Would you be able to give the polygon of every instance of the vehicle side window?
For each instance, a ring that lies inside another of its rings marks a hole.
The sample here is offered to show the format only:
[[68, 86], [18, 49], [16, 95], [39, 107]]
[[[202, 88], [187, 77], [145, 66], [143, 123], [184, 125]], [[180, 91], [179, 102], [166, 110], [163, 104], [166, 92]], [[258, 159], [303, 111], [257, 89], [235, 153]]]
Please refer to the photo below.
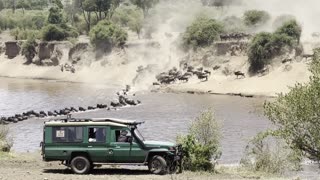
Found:
[[83, 140], [83, 127], [53, 127], [52, 136], [53, 143], [54, 142], [74, 142], [82, 142]]
[[126, 129], [121, 129], [123, 130], [115, 130], [116, 143], [117, 142], [129, 143], [129, 137], [131, 137], [131, 133], [130, 131]]
[[87, 140], [91, 143], [96, 142], [105, 142], [106, 140], [106, 129], [103, 127], [99, 128], [95, 127], [90, 127], [89, 129], [88, 127], [89, 136], [89, 140]]

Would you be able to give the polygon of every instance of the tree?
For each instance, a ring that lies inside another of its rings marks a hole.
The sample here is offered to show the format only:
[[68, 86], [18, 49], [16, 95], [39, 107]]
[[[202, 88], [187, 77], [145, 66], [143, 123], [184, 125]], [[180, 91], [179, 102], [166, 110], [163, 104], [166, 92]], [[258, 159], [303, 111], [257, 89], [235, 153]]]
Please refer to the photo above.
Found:
[[286, 94], [280, 94], [275, 102], [267, 102], [264, 106], [266, 115], [271, 122], [275, 124], [277, 128], [275, 132], [278, 136], [282, 137], [292, 149], [301, 150], [310, 159], [316, 161], [320, 160], [320, 111], [320, 104], [319, 100], [320, 96], [320, 49], [315, 49], [312, 63], [310, 68], [312, 75], [308, 84], [297, 84]]
[[144, 16], [145, 18], [148, 14], [148, 11], [156, 4], [160, 1], [158, 0], [131, 0], [132, 3], [137, 6], [143, 10]]
[[143, 13], [141, 11], [137, 10], [135, 11], [133, 11], [129, 18], [128, 25], [130, 29], [131, 30], [137, 33], [139, 39], [140, 39], [141, 29], [142, 31], [143, 25]]
[[101, 21], [95, 26], [91, 29], [90, 33], [90, 37], [91, 43], [95, 46], [97, 50], [101, 50], [101, 52], [111, 52], [112, 48], [116, 46], [121, 47], [124, 45], [127, 39], [128, 35], [126, 31], [122, 29], [118, 26], [113, 24], [110, 21], [104, 20], [102, 21]]
[[82, 9], [85, 20], [87, 24], [87, 31], [89, 32], [91, 28], [92, 20], [91, 21], [92, 15], [93, 12], [96, 16], [96, 22], [98, 22], [105, 19], [109, 19], [111, 18], [114, 11], [120, 4], [120, 0], [81, 0], [80, 4], [80, 8]]
[[219, 34], [223, 32], [223, 25], [216, 21], [216, 20], [205, 17], [198, 17], [198, 18], [194, 20], [192, 24], [188, 27], [187, 27], [186, 31], [183, 35], [183, 46], [187, 48], [192, 47], [194, 48], [208, 46], [212, 44], [215, 40], [219, 38]]
[[30, 8], [30, 4], [25, 0], [18, 0], [17, 5], [16, 3], [16, 8], [24, 10], [23, 11], [23, 15], [25, 10], [26, 9]]
[[220, 140], [221, 136], [220, 127], [217, 120], [216, 120], [213, 112], [210, 109], [203, 112], [192, 122], [187, 135], [185, 136], [177, 136], [177, 142], [182, 145], [184, 151], [184, 155], [183, 164], [184, 169], [194, 171], [213, 171], [216, 164], [216, 160], [220, 158], [221, 154], [220, 147]]
[[302, 34], [302, 29], [300, 25], [298, 24], [296, 20], [292, 20], [285, 22], [282, 26], [277, 29], [276, 33], [279, 34], [284, 34], [293, 38], [299, 43], [300, 42], [301, 32]]
[[52, 7], [49, 9], [48, 22], [48, 23], [53, 24], [61, 24], [63, 21], [63, 17], [61, 9], [58, 7]]
[[270, 15], [265, 11], [253, 10], [249, 10], [244, 13], [244, 21], [247, 26], [257, 26], [261, 25], [265, 23], [270, 19]]
[[2, 11], [5, 7], [5, 5], [3, 1], [1, 0], [0, 1], [0, 11]]
[[56, 5], [58, 8], [63, 9], [63, 5], [61, 1], [62, 0], [52, 0], [52, 2], [51, 0], [52, 4]]

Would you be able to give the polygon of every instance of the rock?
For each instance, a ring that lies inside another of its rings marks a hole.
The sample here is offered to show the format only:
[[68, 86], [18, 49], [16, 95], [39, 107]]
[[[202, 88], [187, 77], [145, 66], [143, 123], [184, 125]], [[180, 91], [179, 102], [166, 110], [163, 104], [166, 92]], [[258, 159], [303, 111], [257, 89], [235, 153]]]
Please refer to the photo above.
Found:
[[21, 48], [18, 42], [19, 41], [7, 41], [9, 42], [5, 42], [6, 52], [5, 50], [5, 55], [7, 55], [9, 59], [15, 58], [18, 54], [19, 55]]
[[71, 60], [73, 63], [74, 64], [81, 60], [81, 56], [88, 50], [89, 44], [87, 43], [77, 43], [76, 45], [71, 48], [68, 54], [68, 58], [70, 62]]

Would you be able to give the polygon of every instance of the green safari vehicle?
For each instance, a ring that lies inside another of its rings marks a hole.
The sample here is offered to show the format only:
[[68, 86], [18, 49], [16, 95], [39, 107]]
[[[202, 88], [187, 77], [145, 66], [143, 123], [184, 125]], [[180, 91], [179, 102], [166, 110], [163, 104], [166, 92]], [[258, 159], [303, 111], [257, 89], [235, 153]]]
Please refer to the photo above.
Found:
[[43, 161], [62, 161], [63, 164], [71, 168], [74, 173], [81, 174], [86, 174], [96, 166], [107, 165], [139, 165], [148, 166], [151, 173], [160, 174], [173, 173], [177, 171], [182, 172], [182, 157], [183, 155], [181, 146], [169, 142], [151, 141], [146, 141], [136, 127], [144, 122], [107, 118], [94, 118], [90, 119], [82, 118], [73, 118], [69, 117], [65, 119], [53, 120], [44, 123], [43, 136], [43, 142], [41, 142]]

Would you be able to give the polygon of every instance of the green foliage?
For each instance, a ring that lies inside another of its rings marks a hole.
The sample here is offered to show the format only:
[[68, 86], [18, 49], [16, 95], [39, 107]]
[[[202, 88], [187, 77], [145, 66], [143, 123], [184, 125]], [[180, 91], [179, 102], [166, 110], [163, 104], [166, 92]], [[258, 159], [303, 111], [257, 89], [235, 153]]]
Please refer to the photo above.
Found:
[[223, 27], [220, 23], [213, 19], [210, 19], [206, 17], [199, 17], [188, 27], [187, 27], [186, 31], [183, 35], [183, 43], [184, 47], [188, 48], [192, 47], [193, 48], [208, 46], [212, 44], [215, 40], [219, 38], [219, 36], [223, 31]]
[[46, 26], [42, 29], [42, 36], [43, 40], [47, 41], [51, 41], [55, 40], [60, 41], [66, 39], [67, 37], [64, 30], [60, 27], [58, 25], [50, 24]]
[[25, 64], [29, 64], [33, 62], [32, 61], [36, 54], [36, 49], [37, 43], [34, 38], [29, 38], [28, 40], [23, 43], [22, 48], [22, 55], [24, 55], [26, 57], [27, 61]]
[[257, 26], [265, 24], [270, 18], [270, 16], [267, 12], [263, 11], [255, 10], [249, 10], [244, 13], [244, 19], [245, 25], [249, 26], [249, 27], [253, 26]]
[[12, 146], [13, 145], [11, 140], [9, 138], [9, 130], [8, 126], [2, 125], [0, 123], [0, 153], [1, 151], [4, 152], [9, 152]]
[[249, 70], [253, 74], [258, 72], [258, 71], [263, 69], [266, 65], [270, 64], [272, 59], [276, 56], [281, 55], [286, 49], [287, 51], [286, 47], [291, 48], [293, 48], [295, 44], [293, 38], [285, 34], [273, 33], [275, 34], [269, 33], [264, 33], [264, 32], [256, 35], [251, 42], [249, 46], [248, 57], [250, 65]]
[[302, 160], [302, 155], [300, 151], [294, 151], [289, 148], [284, 142], [274, 136], [272, 138], [268, 138], [268, 136], [272, 135], [272, 132], [267, 132], [265, 133], [261, 133], [257, 135], [254, 139], [250, 141], [245, 150], [245, 155], [241, 160], [240, 164], [246, 168], [251, 171], [255, 171], [273, 174], [282, 174], [288, 170], [300, 170], [300, 163]]
[[31, 38], [39, 38], [39, 31], [37, 30], [30, 30], [28, 29], [24, 30], [26, 29], [15, 28], [10, 31], [10, 35], [14, 37], [17, 40], [25, 40]]
[[59, 9], [63, 9], [63, 5], [61, 1], [62, 0], [53, 0], [51, 1], [53, 5], [54, 3]]
[[[203, 111], [202, 114], [193, 121], [189, 129], [189, 133], [185, 136], [181, 136], [176, 139], [178, 143], [182, 144], [185, 154], [185, 158], [184, 156], [183, 163], [184, 169], [194, 171], [213, 171], [216, 163], [215, 161], [220, 158], [221, 154], [219, 149], [220, 145], [219, 140], [220, 142], [220, 128], [211, 110]], [[214, 162], [211, 161], [214, 160]]]
[[158, 0], [131, 0], [132, 3], [137, 6], [143, 10], [144, 16], [145, 18], [148, 14], [148, 11], [155, 5], [160, 1]]
[[302, 29], [300, 25], [298, 24], [296, 20], [291, 20], [286, 22], [280, 27], [279, 27], [275, 33], [278, 34], [283, 34], [288, 36], [294, 39], [298, 42], [300, 42], [301, 32], [302, 34]]
[[15, 13], [11, 13], [13, 12], [6, 10], [4, 10], [0, 12], [0, 29], [4, 30], [18, 28], [26, 30], [27, 29], [31, 30], [32, 29], [37, 30], [41, 29], [44, 25], [47, 17], [46, 18], [47, 14], [45, 12], [33, 11], [34, 10], [27, 11], [23, 14], [22, 12], [18, 11]]
[[272, 122], [276, 125], [278, 135], [286, 141], [292, 149], [302, 150], [306, 156], [312, 160], [319, 161], [320, 159], [320, 132], [319, 130], [320, 126], [319, 122], [320, 112], [320, 104], [319, 100], [320, 96], [320, 49], [315, 49], [313, 61], [310, 69], [313, 74], [310, 80], [309, 84], [296, 84], [288, 94], [280, 94], [278, 98], [273, 102], [266, 102], [264, 107], [265, 109], [265, 114], [269, 119]]
[[61, 24], [63, 21], [63, 17], [61, 9], [57, 7], [53, 7], [49, 9], [48, 23], [53, 24]]
[[112, 47], [116, 46], [120, 46], [124, 44], [125, 44], [126, 41], [128, 36], [127, 32], [118, 26], [113, 24], [109, 21], [100, 21], [97, 25], [92, 28], [90, 32], [90, 39], [92, 43], [93, 44], [97, 47], [95, 48], [100, 48], [100, 46], [104, 44], [109, 45]]

